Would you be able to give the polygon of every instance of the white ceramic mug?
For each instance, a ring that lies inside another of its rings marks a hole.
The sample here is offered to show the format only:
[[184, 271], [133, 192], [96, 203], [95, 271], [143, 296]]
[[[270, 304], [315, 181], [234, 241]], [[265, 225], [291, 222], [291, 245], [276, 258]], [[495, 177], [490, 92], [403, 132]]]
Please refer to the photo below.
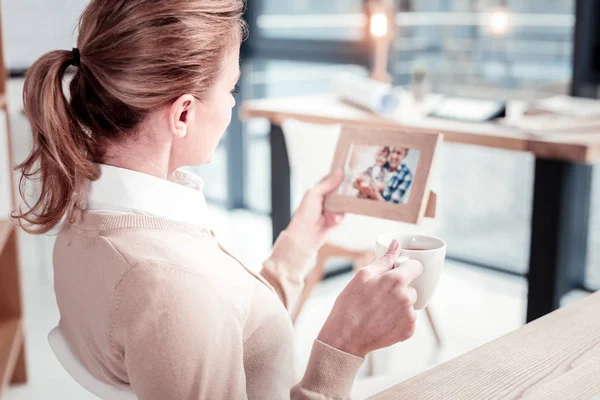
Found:
[[423, 266], [423, 273], [409, 285], [417, 291], [418, 298], [415, 304], [415, 309], [422, 309], [426, 307], [438, 286], [441, 276], [442, 269], [444, 265], [446, 253], [446, 243], [440, 239], [430, 236], [406, 233], [388, 233], [378, 237], [376, 241], [376, 255], [378, 259], [386, 253], [392, 240], [395, 239], [399, 242], [402, 249], [401, 256], [395, 261], [395, 268], [401, 268], [404, 263], [411, 259], [419, 261]]

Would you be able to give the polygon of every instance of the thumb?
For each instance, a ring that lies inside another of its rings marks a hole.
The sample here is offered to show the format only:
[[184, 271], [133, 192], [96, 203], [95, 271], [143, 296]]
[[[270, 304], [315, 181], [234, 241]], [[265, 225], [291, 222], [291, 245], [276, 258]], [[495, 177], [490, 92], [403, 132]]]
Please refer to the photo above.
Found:
[[321, 196], [325, 196], [336, 190], [339, 187], [343, 180], [343, 173], [341, 169], [338, 169], [337, 171], [327, 176], [317, 183], [315, 187], [315, 192]]
[[390, 244], [389, 248], [386, 252], [381, 258], [377, 260], [370, 266], [371, 270], [379, 274], [383, 274], [393, 269], [395, 261], [397, 260], [401, 252], [401, 248], [398, 241], [394, 239]]
[[341, 224], [344, 218], [344, 214], [340, 213], [325, 213], [324, 215], [327, 229], [328, 228], [332, 228], [336, 227]]

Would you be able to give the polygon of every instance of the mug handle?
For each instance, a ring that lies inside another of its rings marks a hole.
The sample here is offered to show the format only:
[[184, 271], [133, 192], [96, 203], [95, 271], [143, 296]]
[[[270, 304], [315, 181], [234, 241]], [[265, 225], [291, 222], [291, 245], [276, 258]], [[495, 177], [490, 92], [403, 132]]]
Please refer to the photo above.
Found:
[[410, 258], [406, 256], [399, 256], [394, 263], [394, 269], [400, 268], [401, 266], [410, 260]]

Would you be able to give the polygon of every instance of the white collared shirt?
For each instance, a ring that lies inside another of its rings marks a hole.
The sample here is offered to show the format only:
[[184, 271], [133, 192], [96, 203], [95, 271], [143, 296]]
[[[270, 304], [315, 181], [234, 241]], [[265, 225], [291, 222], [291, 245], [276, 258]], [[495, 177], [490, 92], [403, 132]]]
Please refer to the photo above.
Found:
[[203, 192], [203, 182], [201, 178], [193, 174], [178, 170], [174, 171], [167, 180], [132, 170], [101, 164], [100, 165], [101, 176], [98, 180], [91, 182], [86, 201], [85, 210], [94, 213], [117, 214], [139, 214], [165, 218], [176, 221], [195, 225], [204, 229], [210, 229], [210, 224], [207, 205]]

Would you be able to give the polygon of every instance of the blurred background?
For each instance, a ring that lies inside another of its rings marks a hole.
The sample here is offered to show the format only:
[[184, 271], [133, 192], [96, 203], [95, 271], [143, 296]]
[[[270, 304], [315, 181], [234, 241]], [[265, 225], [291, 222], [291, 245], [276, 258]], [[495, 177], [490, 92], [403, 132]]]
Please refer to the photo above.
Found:
[[[447, 346], [443, 351], [435, 350], [429, 331], [424, 327], [407, 354], [421, 359], [412, 366], [396, 367], [394, 379], [402, 379], [518, 327], [524, 322], [525, 277], [528, 265], [534, 158], [524, 153], [445, 143], [440, 166], [439, 236], [448, 242], [448, 272], [436, 297], [437, 324]], [[514, 99], [530, 100], [571, 92], [576, 23], [574, 0], [396, 0], [394, 22], [397, 29], [391, 49], [390, 72], [395, 86], [409, 86], [416, 68], [425, 69], [432, 92], [501, 100]], [[329, 93], [333, 78], [342, 72], [366, 74], [370, 67], [372, 49], [366, 39], [368, 31], [364, 0], [248, 0], [247, 18], [251, 36], [243, 46], [241, 62], [242, 74], [238, 106], [245, 100]], [[237, 111], [213, 163], [195, 170], [204, 178], [206, 196], [226, 239], [243, 260], [256, 266], [269, 253], [271, 200], [269, 122], [258, 119], [240, 121]], [[87, 0], [4, 0], [2, 6], [4, 52], [9, 73], [9, 104], [17, 161], [28, 153], [30, 131], [21, 113], [20, 91], [25, 70], [46, 50], [74, 48], [76, 21]], [[30, 383], [7, 390], [7, 399], [88, 398], [59, 370], [47, 348], [44, 335], [59, 321], [52, 295], [51, 251], [53, 238], [26, 238], [29, 247], [23, 251], [23, 271]], [[306, 350], [320, 323], [333, 299], [351, 275], [347, 261], [328, 266], [332, 277], [316, 289], [297, 324], [300, 362], [306, 357]], [[592, 207], [589, 223], [590, 232], [584, 292], [600, 289], [600, 209]], [[592, 204], [600, 202], [600, 175], [594, 170]], [[297, 205], [303, 193], [292, 180], [293, 206]], [[472, 301], [457, 300], [456, 294], [466, 290], [473, 294]], [[399, 355], [386, 355], [383, 370], [395, 370], [388, 365]], [[459, 307], [465, 312], [460, 315], [452, 314]]]

